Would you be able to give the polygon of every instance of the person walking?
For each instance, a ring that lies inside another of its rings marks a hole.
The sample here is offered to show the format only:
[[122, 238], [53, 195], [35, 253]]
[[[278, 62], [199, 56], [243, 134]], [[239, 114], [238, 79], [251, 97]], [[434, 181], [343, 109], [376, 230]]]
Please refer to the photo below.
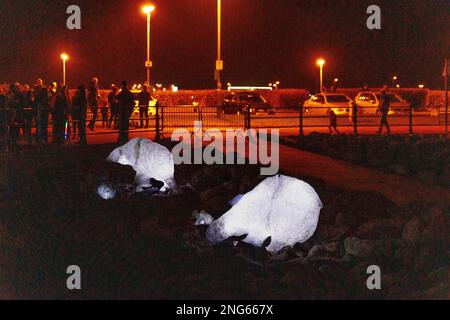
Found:
[[140, 92], [138, 96], [139, 106], [140, 124], [140, 128], [143, 128], [143, 124], [144, 116], [146, 119], [146, 124], [145, 128], [148, 128], [149, 122], [148, 115], [149, 105], [151, 98], [150, 92], [148, 90], [148, 85], [144, 83], [142, 91]]
[[108, 126], [108, 128], [112, 128], [112, 124], [114, 129], [117, 129], [118, 119], [118, 110], [119, 112], [117, 96], [118, 88], [116, 85], [112, 84], [111, 87], [111, 91], [108, 95], [108, 102], [110, 109], [110, 118]]
[[118, 140], [119, 144], [128, 142], [129, 138], [129, 119], [133, 111], [134, 105], [134, 99], [133, 94], [129, 91], [128, 86], [126, 81], [121, 81], [121, 91], [118, 93], [117, 97], [119, 109], [119, 138]]
[[60, 84], [57, 91], [56, 95], [54, 108], [52, 110], [53, 134], [53, 143], [57, 145], [61, 145], [65, 140], [65, 125], [67, 118], [70, 103], [67, 90], [65, 84]]
[[329, 117], [329, 122], [330, 120], [329, 127], [329, 134], [332, 135], [333, 131], [333, 129], [336, 134], [340, 134], [340, 132], [337, 128], [337, 116], [333, 109], [330, 109], [328, 113]]
[[89, 83], [88, 87], [88, 91], [87, 98], [88, 105], [92, 113], [92, 118], [89, 124], [90, 131], [94, 131], [96, 121], [98, 117], [98, 104], [99, 100], [98, 83], [98, 79], [96, 78], [92, 78]]
[[388, 92], [388, 86], [384, 85], [381, 91], [380, 96], [380, 100], [379, 111], [381, 114], [380, 126], [377, 134], [381, 134], [383, 130], [383, 127], [386, 127], [388, 136], [391, 133], [390, 128], [388, 121], [388, 116], [390, 109], [390, 96]]

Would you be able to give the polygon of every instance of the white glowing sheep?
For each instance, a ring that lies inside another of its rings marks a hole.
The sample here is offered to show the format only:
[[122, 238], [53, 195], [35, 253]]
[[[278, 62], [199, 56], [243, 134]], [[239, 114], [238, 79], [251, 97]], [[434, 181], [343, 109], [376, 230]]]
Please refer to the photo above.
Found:
[[298, 179], [281, 175], [277, 175], [266, 179], [245, 195], [225, 214], [209, 226], [206, 236], [211, 243], [218, 243], [230, 237], [247, 234], [244, 242], [260, 247], [269, 236], [271, 241], [266, 250], [276, 252], [284, 247], [304, 242], [312, 236], [316, 229], [322, 204], [315, 190], [307, 183]]
[[141, 188], [149, 187], [151, 178], [163, 182], [164, 184], [162, 191], [175, 187], [174, 172], [174, 163], [172, 154], [167, 148], [146, 138], [136, 138], [131, 140], [126, 144], [117, 148], [108, 156], [106, 160], [124, 165], [131, 165], [136, 172], [135, 183], [138, 187], [137, 192], [144, 190]]

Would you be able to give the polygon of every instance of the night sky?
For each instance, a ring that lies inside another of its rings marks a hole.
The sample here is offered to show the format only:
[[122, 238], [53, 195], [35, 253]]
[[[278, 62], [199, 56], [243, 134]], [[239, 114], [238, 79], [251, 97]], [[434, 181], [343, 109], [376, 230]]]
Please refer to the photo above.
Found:
[[[278, 79], [283, 87], [317, 88], [318, 69], [315, 63], [316, 58], [323, 56], [327, 62], [325, 69], [327, 83], [337, 76], [345, 87], [368, 85], [377, 86], [390, 81], [393, 74], [398, 75], [401, 86], [416, 86], [420, 83], [436, 88], [443, 87], [441, 75], [445, 56], [450, 56], [450, 0], [223, 0], [223, 56], [225, 67], [223, 82], [238, 85], [265, 85]], [[61, 81], [61, 61], [58, 55], [65, 50], [69, 55], [67, 82], [72, 87], [97, 75], [103, 88], [125, 79], [132, 83], [145, 80], [146, 34], [146, 16], [140, 11], [144, 1], [124, 0], [0, 0], [0, 82], [17, 81], [31, 83], [38, 77], [57, 81]], [[166, 85], [174, 83], [182, 89], [215, 88], [213, 73], [216, 57], [216, 0], [153, 0], [156, 10], [152, 16], [152, 80]], [[72, 4], [80, 5], [82, 12], [82, 28], [79, 32], [66, 29], [66, 8]], [[366, 28], [366, 8], [372, 4], [380, 5], [382, 12], [382, 30], [371, 31]]]

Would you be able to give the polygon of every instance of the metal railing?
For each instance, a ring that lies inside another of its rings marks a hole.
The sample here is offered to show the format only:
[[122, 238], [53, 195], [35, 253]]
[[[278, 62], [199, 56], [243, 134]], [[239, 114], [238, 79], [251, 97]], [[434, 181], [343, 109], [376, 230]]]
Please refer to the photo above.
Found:
[[[212, 129], [224, 131], [228, 129], [291, 129], [301, 136], [305, 134], [305, 129], [318, 128], [329, 128], [333, 121], [330, 116], [330, 107], [320, 107], [308, 108], [301, 106], [294, 108], [277, 108], [275, 114], [255, 113], [248, 106], [244, 111], [230, 114], [225, 112], [221, 106], [210, 106], [178, 105], [176, 106], [157, 106], [148, 117], [140, 117], [139, 112], [133, 112], [129, 120], [129, 133], [141, 133], [150, 132], [154, 133], [157, 139], [178, 129], [185, 129], [193, 133], [195, 121], [201, 121], [203, 131]], [[440, 113], [434, 116], [430, 113], [416, 112], [411, 107], [408, 111], [396, 112], [387, 116], [388, 123], [391, 128], [404, 127], [409, 134], [413, 134], [416, 127], [438, 127], [441, 133], [445, 133], [445, 114]], [[336, 108], [336, 128], [351, 128], [354, 134], [358, 134], [359, 129], [372, 127], [379, 128], [382, 115], [373, 110], [353, 106], [344, 110]], [[8, 121], [8, 109], [3, 108], [3, 113], [0, 109], [0, 138], [3, 146], [16, 142], [22, 137], [31, 143], [33, 132], [36, 134], [38, 124], [35, 112], [31, 120], [23, 121]], [[88, 108], [85, 122], [86, 136], [119, 133], [119, 129], [111, 121], [111, 113], [109, 109], [98, 108], [97, 118]], [[66, 122], [65, 131], [66, 143], [79, 138], [79, 131], [78, 124], [78, 120], [71, 119]], [[51, 127], [55, 124], [50, 120], [47, 127]], [[50, 139], [52, 137], [52, 130], [48, 130]], [[89, 129], [93, 122], [94, 130]], [[23, 132], [21, 137], [19, 131]], [[143, 125], [141, 130], [141, 120]]]

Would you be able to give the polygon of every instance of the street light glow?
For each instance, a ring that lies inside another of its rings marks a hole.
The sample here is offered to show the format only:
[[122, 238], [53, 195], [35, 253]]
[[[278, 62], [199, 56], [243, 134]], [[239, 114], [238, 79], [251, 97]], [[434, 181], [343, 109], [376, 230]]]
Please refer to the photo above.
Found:
[[61, 57], [61, 59], [65, 61], [69, 59], [69, 58], [68, 54], [64, 53], [62, 53], [60, 57]]
[[325, 60], [322, 58], [321, 58], [316, 61], [316, 62], [318, 66], [323, 66], [325, 64]]
[[144, 6], [143, 6], [142, 10], [145, 14], [149, 14], [153, 12], [155, 10], [155, 6], [153, 5], [146, 5]]

